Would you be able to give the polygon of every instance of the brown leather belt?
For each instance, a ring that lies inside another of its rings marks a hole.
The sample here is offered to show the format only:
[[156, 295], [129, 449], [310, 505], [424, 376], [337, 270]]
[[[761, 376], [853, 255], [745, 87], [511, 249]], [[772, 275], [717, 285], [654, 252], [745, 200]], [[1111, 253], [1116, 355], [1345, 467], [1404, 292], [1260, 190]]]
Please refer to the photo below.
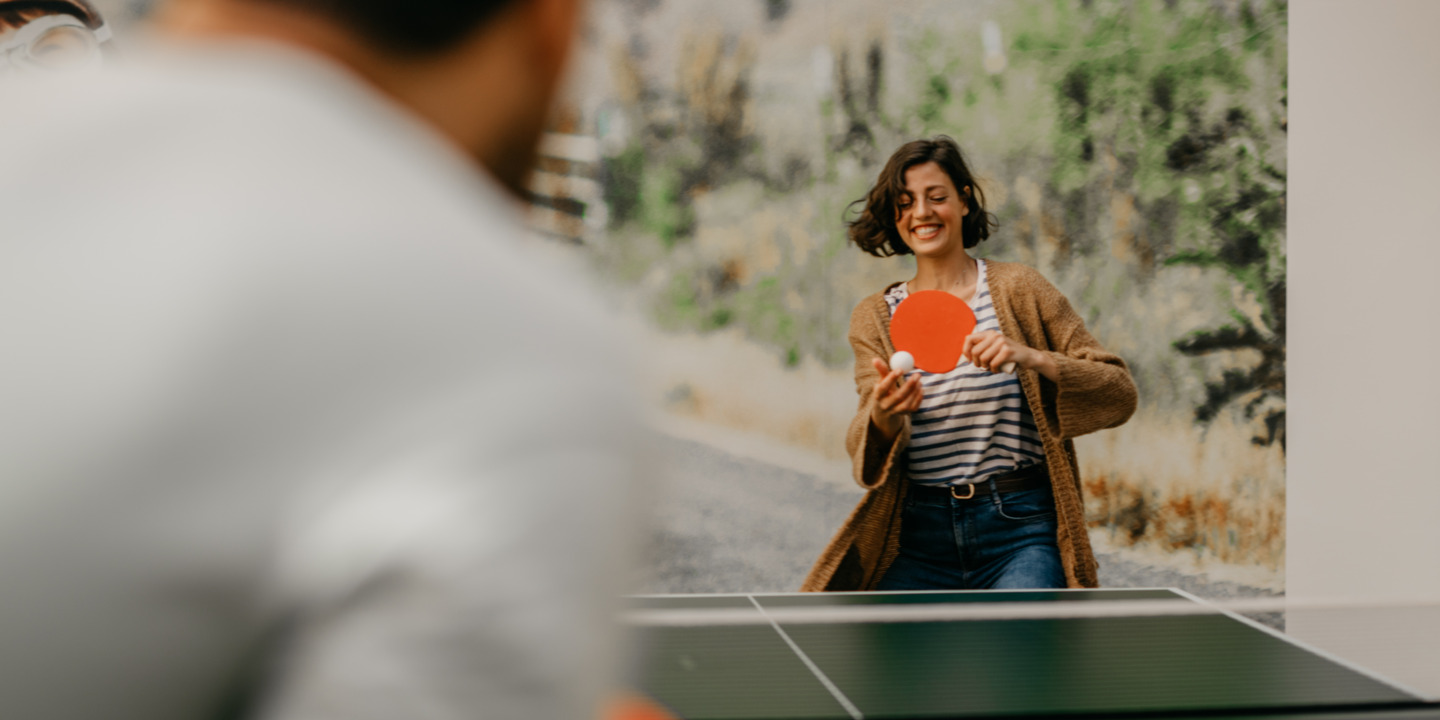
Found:
[[991, 479], [985, 479], [973, 484], [961, 484], [949, 486], [931, 486], [912, 484], [909, 490], [923, 497], [937, 498], [948, 497], [964, 500], [989, 496], [994, 490], [1001, 493], [1049, 487], [1048, 469], [1045, 463], [1038, 463], [996, 476], [992, 485]]

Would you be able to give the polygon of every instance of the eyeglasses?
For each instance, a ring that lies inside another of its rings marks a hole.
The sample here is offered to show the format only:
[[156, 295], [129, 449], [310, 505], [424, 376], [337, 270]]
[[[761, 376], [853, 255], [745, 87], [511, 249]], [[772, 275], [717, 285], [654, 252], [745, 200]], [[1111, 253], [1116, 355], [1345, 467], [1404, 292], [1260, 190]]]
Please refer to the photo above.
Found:
[[38, 18], [20, 27], [11, 38], [0, 42], [0, 73], [16, 70], [74, 70], [97, 66], [102, 62], [101, 45], [110, 40], [111, 35], [107, 24], [91, 30], [82, 20], [67, 14], [56, 14]]

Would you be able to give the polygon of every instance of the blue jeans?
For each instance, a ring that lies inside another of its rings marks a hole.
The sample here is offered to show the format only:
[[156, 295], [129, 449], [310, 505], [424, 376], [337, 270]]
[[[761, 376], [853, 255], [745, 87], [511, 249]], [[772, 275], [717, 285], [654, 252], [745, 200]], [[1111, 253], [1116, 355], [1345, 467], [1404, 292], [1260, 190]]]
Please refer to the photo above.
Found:
[[1041, 488], [993, 494], [967, 500], [908, 493], [903, 508], [899, 554], [875, 589], [879, 590], [1005, 589], [1064, 588], [1066, 582], [1056, 542], [1057, 522], [1051, 489]]

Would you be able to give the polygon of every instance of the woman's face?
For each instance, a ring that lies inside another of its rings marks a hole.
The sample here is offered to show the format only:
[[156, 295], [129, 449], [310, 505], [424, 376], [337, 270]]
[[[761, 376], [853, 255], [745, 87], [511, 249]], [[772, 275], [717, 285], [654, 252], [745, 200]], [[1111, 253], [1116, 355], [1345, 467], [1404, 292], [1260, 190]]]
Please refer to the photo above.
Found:
[[948, 175], [933, 161], [907, 168], [904, 177], [906, 190], [898, 200], [896, 226], [902, 240], [920, 257], [942, 257], [964, 248], [961, 220], [968, 214], [968, 206]]

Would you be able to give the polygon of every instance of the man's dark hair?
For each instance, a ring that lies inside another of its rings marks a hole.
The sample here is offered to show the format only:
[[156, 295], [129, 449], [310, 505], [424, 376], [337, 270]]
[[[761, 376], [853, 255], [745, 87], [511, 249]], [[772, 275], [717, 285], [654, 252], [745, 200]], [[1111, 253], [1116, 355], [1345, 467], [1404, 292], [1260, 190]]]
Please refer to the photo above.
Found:
[[2, 0], [0, 4], [0, 26], [19, 27], [35, 19], [49, 15], [66, 14], [76, 17], [93, 30], [102, 25], [104, 21], [88, 0]]
[[440, 53], [459, 45], [464, 39], [505, 8], [521, 0], [262, 0], [271, 4], [288, 6], [317, 13], [342, 24], [366, 40], [385, 50], [403, 55], [420, 56]]

